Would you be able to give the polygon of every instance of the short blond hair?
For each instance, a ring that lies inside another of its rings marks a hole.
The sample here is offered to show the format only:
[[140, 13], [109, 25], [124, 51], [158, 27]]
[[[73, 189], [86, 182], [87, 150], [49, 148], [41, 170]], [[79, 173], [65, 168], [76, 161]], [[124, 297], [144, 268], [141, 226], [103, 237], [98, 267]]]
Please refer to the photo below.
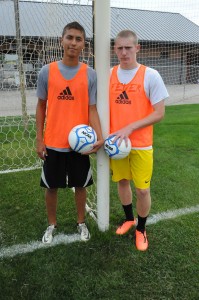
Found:
[[138, 44], [138, 38], [137, 34], [133, 31], [129, 30], [124, 30], [120, 31], [117, 35], [115, 39], [115, 43], [116, 42], [118, 38], [124, 38], [133, 37], [135, 40], [135, 44]]

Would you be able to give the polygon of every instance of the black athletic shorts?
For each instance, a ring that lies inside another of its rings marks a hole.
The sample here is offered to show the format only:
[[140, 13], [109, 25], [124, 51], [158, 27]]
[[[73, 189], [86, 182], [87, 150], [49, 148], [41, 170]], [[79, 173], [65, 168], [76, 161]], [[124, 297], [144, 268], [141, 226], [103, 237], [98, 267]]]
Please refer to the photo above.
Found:
[[51, 149], [47, 149], [48, 156], [46, 156], [46, 160], [44, 162], [42, 170], [40, 186], [47, 188], [65, 188], [67, 185], [69, 188], [74, 187], [86, 187], [93, 184], [92, 173], [89, 156], [87, 155], [82, 155], [78, 153], [73, 151], [69, 152], [59, 152]]

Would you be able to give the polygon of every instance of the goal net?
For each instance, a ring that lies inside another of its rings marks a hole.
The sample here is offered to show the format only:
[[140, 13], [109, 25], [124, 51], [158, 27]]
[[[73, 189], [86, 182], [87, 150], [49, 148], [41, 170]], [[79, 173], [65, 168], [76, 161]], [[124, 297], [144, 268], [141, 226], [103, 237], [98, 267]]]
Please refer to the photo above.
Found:
[[[93, 1], [57, 0], [24, 1], [18, 0], [5, 0], [0, 2], [0, 152], [0, 174], [4, 173], [41, 168], [41, 163], [35, 152], [35, 110], [37, 101], [36, 96], [36, 89], [38, 74], [43, 65], [62, 58], [62, 51], [59, 40], [63, 28], [66, 24], [75, 20], [84, 26], [87, 36], [85, 49], [80, 58], [80, 60], [95, 68], [96, 54], [94, 50], [97, 36], [93, 31], [94, 25], [94, 16]], [[165, 105], [184, 103], [197, 103], [199, 95], [199, 24], [198, 20], [199, 10], [199, 4], [198, 0], [187, 1], [181, 0], [154, 1], [120, 0], [111, 2], [110, 66], [116, 65], [118, 62], [113, 50], [114, 38], [121, 29], [132, 29], [138, 34], [141, 49], [138, 55], [138, 61], [159, 71], [169, 91], [170, 98]], [[97, 216], [97, 207], [96, 184], [89, 189], [88, 202], [88, 210]], [[92, 164], [96, 183], [96, 159], [92, 156]], [[100, 19], [103, 27], [103, 12]]]

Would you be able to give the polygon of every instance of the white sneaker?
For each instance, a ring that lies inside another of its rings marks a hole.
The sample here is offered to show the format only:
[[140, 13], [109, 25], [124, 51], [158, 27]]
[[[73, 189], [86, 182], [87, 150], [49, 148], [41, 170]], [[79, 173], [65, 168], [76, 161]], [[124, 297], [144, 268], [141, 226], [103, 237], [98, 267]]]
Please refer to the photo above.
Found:
[[85, 223], [80, 223], [77, 225], [77, 229], [80, 235], [80, 237], [82, 241], [88, 241], [90, 238], [90, 234], [87, 227]]
[[46, 230], [42, 238], [42, 242], [46, 244], [50, 244], [51, 243], [53, 239], [53, 235], [56, 229], [56, 226], [54, 225], [49, 225]]

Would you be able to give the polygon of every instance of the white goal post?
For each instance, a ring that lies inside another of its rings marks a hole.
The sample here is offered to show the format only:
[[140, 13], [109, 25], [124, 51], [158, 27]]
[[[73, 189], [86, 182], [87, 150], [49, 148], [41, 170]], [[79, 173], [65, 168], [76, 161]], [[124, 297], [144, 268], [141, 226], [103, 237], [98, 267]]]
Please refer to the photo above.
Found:
[[[110, 1], [106, 0], [94, 0], [94, 44], [95, 62], [95, 66], [97, 74], [97, 104], [98, 112], [100, 117], [103, 135], [105, 138], [109, 133], [109, 85], [110, 63]], [[101, 147], [97, 154], [97, 204], [98, 226], [101, 231], [107, 230], [109, 225], [109, 160], [105, 153]], [[103, 15], [103, 21], [101, 20]]]

